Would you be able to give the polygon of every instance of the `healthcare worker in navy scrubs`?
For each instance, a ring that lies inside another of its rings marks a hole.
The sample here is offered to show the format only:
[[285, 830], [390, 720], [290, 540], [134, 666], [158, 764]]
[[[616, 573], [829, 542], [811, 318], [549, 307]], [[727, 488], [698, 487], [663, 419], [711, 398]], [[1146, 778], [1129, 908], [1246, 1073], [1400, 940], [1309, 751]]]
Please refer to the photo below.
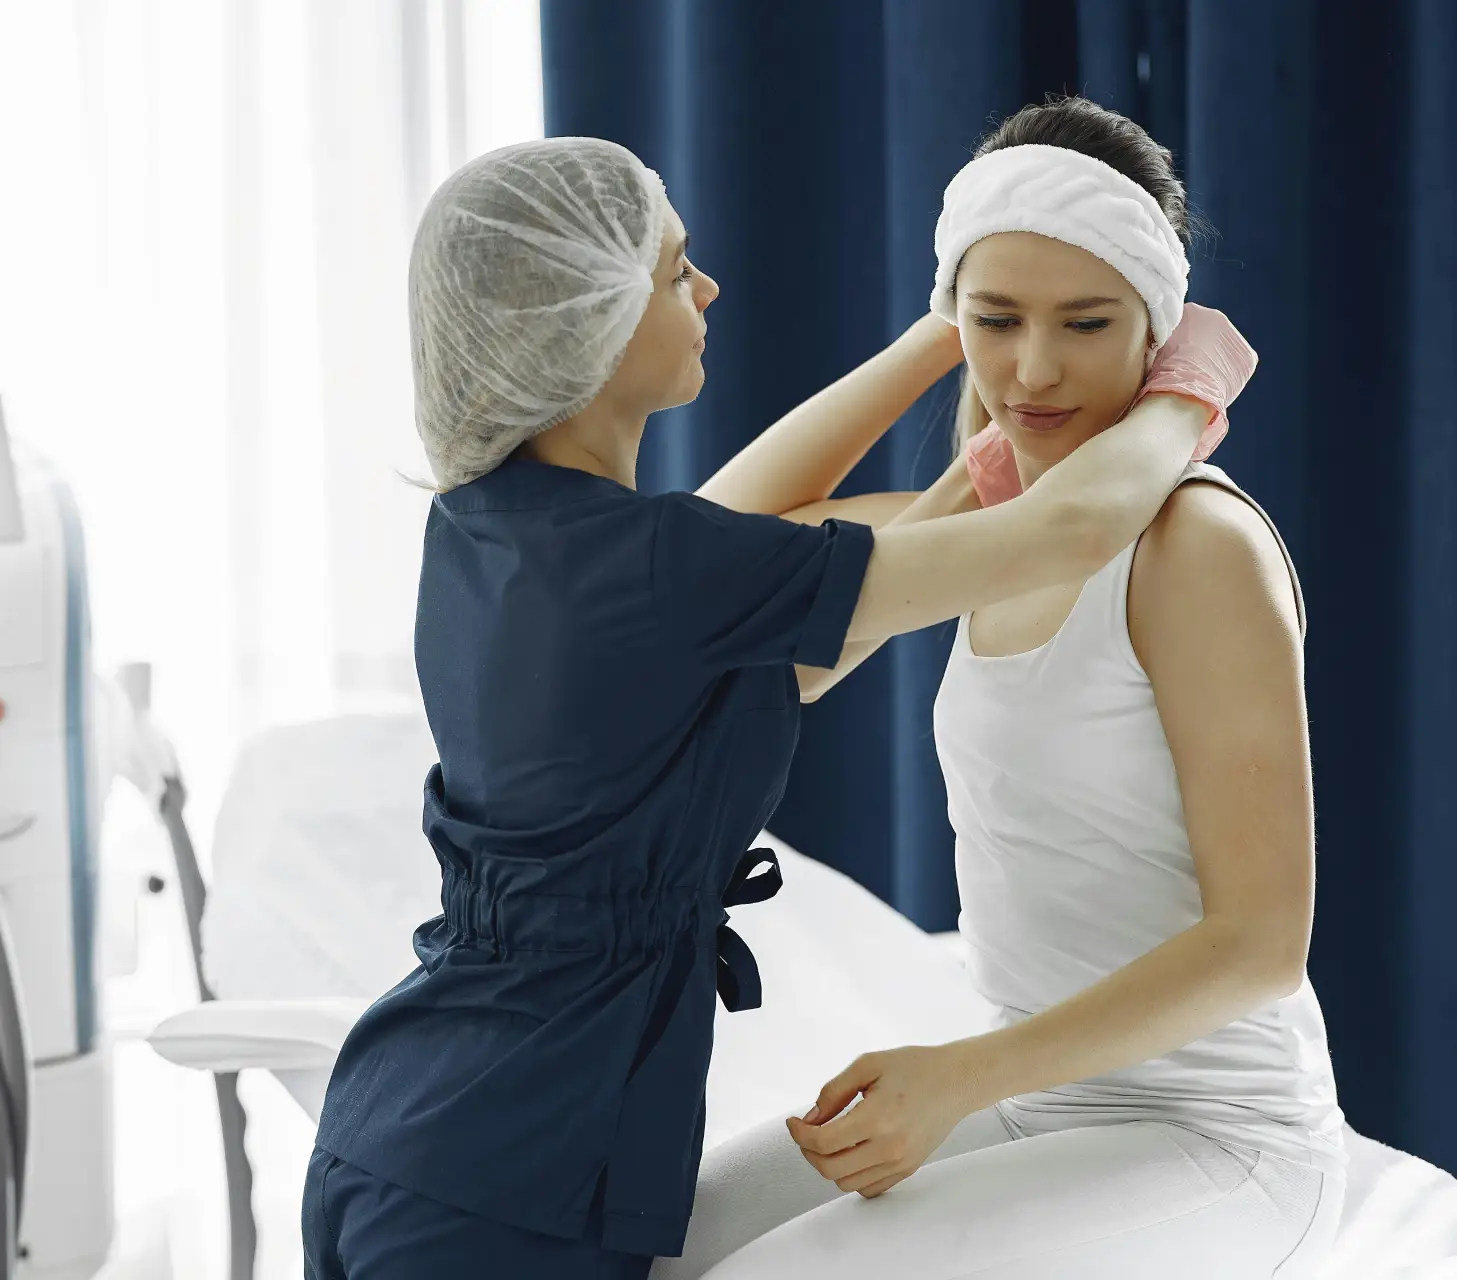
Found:
[[[767, 899], [780, 884], [773, 855], [748, 849], [779, 803], [796, 741], [800, 707], [883, 640], [1100, 567], [1151, 521], [1190, 457], [1209, 410], [1181, 397], [1153, 396], [1016, 500], [979, 512], [961, 465], [881, 528], [834, 520], [827, 498], [876, 437], [961, 357], [954, 328], [929, 315], [884, 352], [770, 428], [696, 494], [638, 494], [634, 461], [649, 414], [694, 399], [704, 380], [705, 313], [719, 288], [687, 260], [685, 232], [656, 175], [625, 149], [597, 139], [550, 139], [479, 157], [442, 185], [423, 216], [411, 258], [410, 295], [417, 423], [439, 488], [426, 524], [416, 630], [417, 672], [440, 761], [424, 782], [424, 828], [442, 869], [442, 912], [415, 933], [419, 967], [373, 1005], [348, 1036], [332, 1076], [304, 1194], [305, 1275], [312, 1280], [642, 1280], [655, 1257], [681, 1251], [699, 1163], [716, 990], [730, 1010], [757, 1006], [761, 977], [723, 908]], [[814, 235], [786, 218], [785, 235]]]

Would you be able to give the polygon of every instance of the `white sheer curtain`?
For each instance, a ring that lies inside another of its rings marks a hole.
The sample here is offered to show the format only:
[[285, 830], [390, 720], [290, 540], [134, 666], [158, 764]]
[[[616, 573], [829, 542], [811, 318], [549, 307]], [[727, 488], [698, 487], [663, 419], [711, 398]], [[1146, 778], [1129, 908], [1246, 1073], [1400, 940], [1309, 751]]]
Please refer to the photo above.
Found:
[[410, 651], [419, 539], [427, 498], [396, 474], [429, 475], [412, 429], [404, 277], [412, 226], [432, 186], [471, 154], [542, 133], [537, 0], [0, 0], [0, 387], [12, 432], [55, 460], [74, 488], [85, 519], [98, 661], [152, 660], [157, 712], [178, 742], [203, 837], [238, 740], [265, 723], [409, 703], [417, 697]]

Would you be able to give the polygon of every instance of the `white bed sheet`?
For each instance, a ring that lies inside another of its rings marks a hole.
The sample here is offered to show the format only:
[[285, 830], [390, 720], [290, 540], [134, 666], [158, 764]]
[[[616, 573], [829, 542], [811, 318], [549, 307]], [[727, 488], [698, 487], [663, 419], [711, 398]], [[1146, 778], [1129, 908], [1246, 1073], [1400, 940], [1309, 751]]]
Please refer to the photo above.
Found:
[[[438, 911], [439, 872], [420, 831], [421, 783], [435, 756], [422, 718], [354, 717], [272, 731], [243, 752], [219, 817], [213, 845], [214, 877], [204, 926], [205, 966], [217, 995], [238, 1000], [376, 996], [414, 966], [409, 940], [415, 924]], [[707, 1146], [770, 1116], [807, 1107], [822, 1083], [863, 1051], [908, 1043], [934, 1043], [985, 1029], [990, 1011], [976, 1003], [953, 948], [921, 930], [846, 877], [766, 837], [780, 853], [787, 883], [777, 899], [736, 911], [734, 924], [758, 956], [765, 992], [762, 1009], [734, 1015], [718, 1012], [715, 1054], [710, 1072]], [[1428, 1164], [1347, 1131], [1351, 1161], [1347, 1203], [1330, 1280], [1457, 1280], [1457, 1180]], [[294, 1091], [300, 1098], [320, 1096], [314, 1082]]]

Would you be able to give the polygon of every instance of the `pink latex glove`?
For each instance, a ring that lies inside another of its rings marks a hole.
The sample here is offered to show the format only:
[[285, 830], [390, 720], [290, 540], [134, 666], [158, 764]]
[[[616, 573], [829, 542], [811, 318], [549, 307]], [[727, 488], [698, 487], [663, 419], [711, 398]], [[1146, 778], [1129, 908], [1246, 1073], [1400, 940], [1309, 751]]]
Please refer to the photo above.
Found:
[[[1209, 405], [1214, 414], [1195, 448], [1194, 460], [1201, 461], [1209, 457], [1228, 432], [1227, 408], [1245, 388], [1257, 365], [1258, 355], [1221, 311], [1186, 302], [1180, 323], [1157, 354], [1133, 405], [1152, 393], [1171, 392], [1197, 399]], [[968, 440], [965, 465], [984, 509], [1021, 494], [1022, 490], [1012, 448], [1002, 430], [993, 423]]]
[[970, 438], [967, 443], [965, 459], [968, 472], [983, 510], [1020, 495], [1023, 491], [1012, 447], [1004, 432], [993, 422]]

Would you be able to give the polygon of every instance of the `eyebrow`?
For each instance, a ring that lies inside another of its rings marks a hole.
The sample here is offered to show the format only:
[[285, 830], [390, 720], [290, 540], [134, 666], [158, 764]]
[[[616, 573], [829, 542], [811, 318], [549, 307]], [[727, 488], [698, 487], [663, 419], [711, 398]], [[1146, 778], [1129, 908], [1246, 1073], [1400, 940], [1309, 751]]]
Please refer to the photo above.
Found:
[[691, 237], [690, 235], [686, 233], [675, 255], [675, 260], [686, 256]]
[[[1122, 299], [1104, 296], [1089, 296], [1068, 300], [1057, 304], [1057, 310], [1068, 312], [1082, 311], [1110, 305], [1120, 306], [1124, 305]], [[1004, 294], [988, 291], [977, 291], [967, 296], [969, 300], [983, 303], [988, 305], [1015, 308], [1021, 305], [1013, 298]]]

